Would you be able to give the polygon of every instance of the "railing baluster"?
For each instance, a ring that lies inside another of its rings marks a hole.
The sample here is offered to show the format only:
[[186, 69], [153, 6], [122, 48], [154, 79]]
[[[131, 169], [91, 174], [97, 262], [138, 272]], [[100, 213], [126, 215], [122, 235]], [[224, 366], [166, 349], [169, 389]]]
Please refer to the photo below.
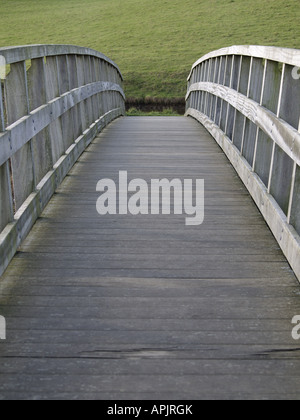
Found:
[[4, 131], [5, 129], [5, 115], [4, 111], [3, 92], [3, 88], [1, 79], [0, 80], [0, 133]]
[[[265, 60], [264, 65], [264, 70], [263, 75], [262, 86], [261, 91], [259, 104], [262, 106], [263, 102], [265, 88], [266, 82], [266, 77], [268, 65], [268, 60]], [[260, 129], [261, 128], [257, 127], [255, 143], [254, 155], [252, 169], [254, 173], [255, 170], [256, 161], [257, 155], [258, 145]]]
[[[9, 125], [12, 124], [24, 116], [29, 114], [29, 104], [27, 80], [26, 67], [25, 61], [11, 64], [10, 71], [5, 80], [5, 98], [7, 109], [7, 120]], [[31, 141], [25, 145], [16, 153], [11, 158], [13, 184], [14, 186], [14, 197], [16, 210], [18, 210], [35, 187], [34, 178], [34, 171], [32, 155], [32, 141]], [[33, 125], [32, 130], [32, 136], [33, 138], [35, 129]]]
[[[251, 47], [232, 47], [210, 53], [195, 63], [190, 74], [197, 68], [203, 68], [203, 78], [197, 85], [190, 83], [187, 97], [188, 105], [186, 115], [190, 115], [199, 120], [215, 138], [227, 155], [251, 193], [297, 275], [300, 280], [300, 168], [300, 83], [296, 69], [300, 67], [300, 51], [268, 47], [249, 46]], [[199, 108], [197, 99], [200, 94], [201, 99]], [[297, 230], [297, 237], [289, 224]], [[196, 98], [191, 102], [188, 98]]]
[[74, 164], [80, 155], [105, 125], [125, 112], [125, 99], [122, 87], [122, 76], [117, 66], [101, 53], [85, 48], [69, 46], [38, 45], [34, 46], [16, 47], [0, 49], [0, 54], [7, 60], [10, 70], [0, 89], [0, 233], [2, 232], [0, 244], [0, 275], [2, 274], [22, 241], [26, 236], [60, 183]]
[[[46, 174], [53, 166], [54, 162], [52, 156], [50, 136], [49, 131], [49, 127], [46, 127], [45, 129], [32, 138], [32, 146], [34, 166], [35, 184], [36, 186]], [[47, 99], [45, 73], [45, 63], [44, 58], [38, 58], [31, 61], [31, 65], [27, 73], [29, 97], [30, 111], [33, 111], [46, 103]]]
[[[243, 57], [241, 56], [239, 56], [239, 65], [238, 76], [236, 86], [236, 91], [239, 92], [240, 90], [240, 83], [241, 79], [242, 65]], [[234, 122], [233, 126], [232, 141], [233, 144], [236, 144], [235, 139], [236, 130], [237, 124], [237, 120], [238, 112], [236, 108], [235, 109]]]
[[[9, 162], [5, 162], [0, 168], [0, 198], [1, 196], [0, 203], [0, 233], [8, 223], [12, 222], [14, 214], [13, 213], [13, 201], [11, 185], [11, 181], [10, 177], [11, 177], [9, 166]], [[0, 257], [1, 255], [1, 249], [0, 251]]]
[[[46, 57], [45, 69], [46, 71], [46, 90], [47, 102], [48, 102], [60, 96], [59, 87], [59, 77], [57, 59], [54, 55], [54, 57]], [[64, 144], [61, 123], [61, 119], [59, 118], [52, 122], [49, 126], [49, 135], [51, 144], [51, 148], [52, 158], [53, 163], [57, 162], [60, 157], [64, 153], [65, 149]]]
[[[77, 67], [76, 56], [74, 55], [69, 55], [68, 54], [67, 59], [69, 78], [69, 89], [71, 90], [75, 89], [79, 87], [78, 78]], [[70, 114], [71, 121], [73, 121], [73, 133], [74, 141], [82, 132], [82, 127], [81, 122], [79, 105], [76, 105], [71, 109]]]
[[[77, 71], [78, 81], [78, 85], [81, 86], [86, 85], [85, 80], [84, 61], [84, 57], [82, 56], [77, 55], [76, 58]], [[88, 127], [87, 104], [87, 99], [79, 104], [81, 122], [82, 130], [83, 133]]]

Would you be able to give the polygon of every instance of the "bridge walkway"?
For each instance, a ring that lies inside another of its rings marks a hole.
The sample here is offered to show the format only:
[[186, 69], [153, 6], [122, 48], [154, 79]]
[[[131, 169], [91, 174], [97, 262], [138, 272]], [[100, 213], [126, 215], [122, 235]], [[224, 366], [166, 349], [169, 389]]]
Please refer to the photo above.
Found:
[[[56, 193], [8, 268], [0, 283], [0, 312], [7, 320], [7, 341], [0, 341], [0, 398], [24, 398], [149, 399], [300, 398], [300, 343], [292, 339], [292, 318], [300, 313], [299, 284], [284, 256], [249, 194], [222, 151], [208, 133], [193, 119], [180, 117], [119, 118], [102, 132], [81, 157]], [[149, 182], [154, 178], [205, 179], [205, 220], [201, 226], [185, 226], [185, 215], [113, 215], [99, 216], [96, 211], [96, 183], [103, 178], [118, 180], [119, 170], [128, 171], [128, 179], [141, 178]]]

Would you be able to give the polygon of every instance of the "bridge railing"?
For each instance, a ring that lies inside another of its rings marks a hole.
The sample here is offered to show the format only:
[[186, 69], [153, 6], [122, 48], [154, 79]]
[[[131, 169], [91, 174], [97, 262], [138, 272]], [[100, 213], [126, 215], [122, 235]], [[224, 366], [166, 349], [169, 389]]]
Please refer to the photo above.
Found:
[[300, 50], [252, 46], [240, 46], [223, 49], [206, 55], [194, 64], [188, 79], [188, 90], [186, 98], [186, 114], [193, 117], [203, 124], [221, 146], [251, 194], [298, 277], [300, 280], [300, 115]]
[[[0, 49], [2, 79], [0, 85], [0, 271], [1, 275], [23, 240], [63, 179], [85, 149], [102, 129], [112, 120], [125, 113], [125, 98], [122, 87], [122, 75], [116, 64], [99, 52], [85, 48], [63, 45], [35, 45]], [[3, 62], [6, 66], [3, 72]]]

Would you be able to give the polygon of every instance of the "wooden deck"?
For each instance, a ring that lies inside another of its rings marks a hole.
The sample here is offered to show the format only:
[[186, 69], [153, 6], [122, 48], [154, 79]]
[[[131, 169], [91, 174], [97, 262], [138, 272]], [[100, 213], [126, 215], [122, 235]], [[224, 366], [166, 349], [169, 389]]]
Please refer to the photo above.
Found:
[[[300, 287], [286, 260], [248, 193], [221, 150], [210, 136], [196, 121], [186, 118], [120, 118], [105, 129], [82, 156], [63, 183], [36, 224], [0, 282], [0, 314], [7, 318], [7, 341], [0, 341], [0, 399], [18, 398], [23, 399], [208, 399], [251, 398], [266, 399], [291, 398], [300, 399], [300, 342], [292, 339], [292, 318], [300, 313]], [[120, 170], [127, 170], [130, 178], [142, 178], [148, 181], [153, 178], [205, 178], [205, 223], [198, 227], [185, 227], [185, 216], [99, 216], [96, 211], [96, 183], [103, 178], [117, 179]]]

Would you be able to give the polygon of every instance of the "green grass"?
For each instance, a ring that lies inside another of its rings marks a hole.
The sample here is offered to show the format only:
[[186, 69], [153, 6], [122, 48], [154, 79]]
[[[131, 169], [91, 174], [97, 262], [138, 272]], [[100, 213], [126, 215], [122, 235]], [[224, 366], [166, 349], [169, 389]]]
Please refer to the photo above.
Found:
[[136, 108], [130, 108], [126, 113], [126, 115], [131, 117], [136, 116], [153, 116], [151, 117], [158, 116], [180, 116], [180, 114], [179, 114], [171, 108], [166, 108], [162, 110], [164, 111], [156, 111], [144, 112]]
[[112, 58], [120, 67], [125, 78], [125, 88], [127, 96], [136, 97], [177, 97], [184, 96], [186, 88], [186, 78], [193, 63], [204, 54], [216, 49], [236, 44], [251, 44], [270, 45], [295, 48], [300, 48], [300, 13], [299, 0], [137, 0], [1, 0], [1, 19], [0, 46], [6, 46], [39, 43], [53, 43], [72, 44], [90, 47], [100, 51]]

